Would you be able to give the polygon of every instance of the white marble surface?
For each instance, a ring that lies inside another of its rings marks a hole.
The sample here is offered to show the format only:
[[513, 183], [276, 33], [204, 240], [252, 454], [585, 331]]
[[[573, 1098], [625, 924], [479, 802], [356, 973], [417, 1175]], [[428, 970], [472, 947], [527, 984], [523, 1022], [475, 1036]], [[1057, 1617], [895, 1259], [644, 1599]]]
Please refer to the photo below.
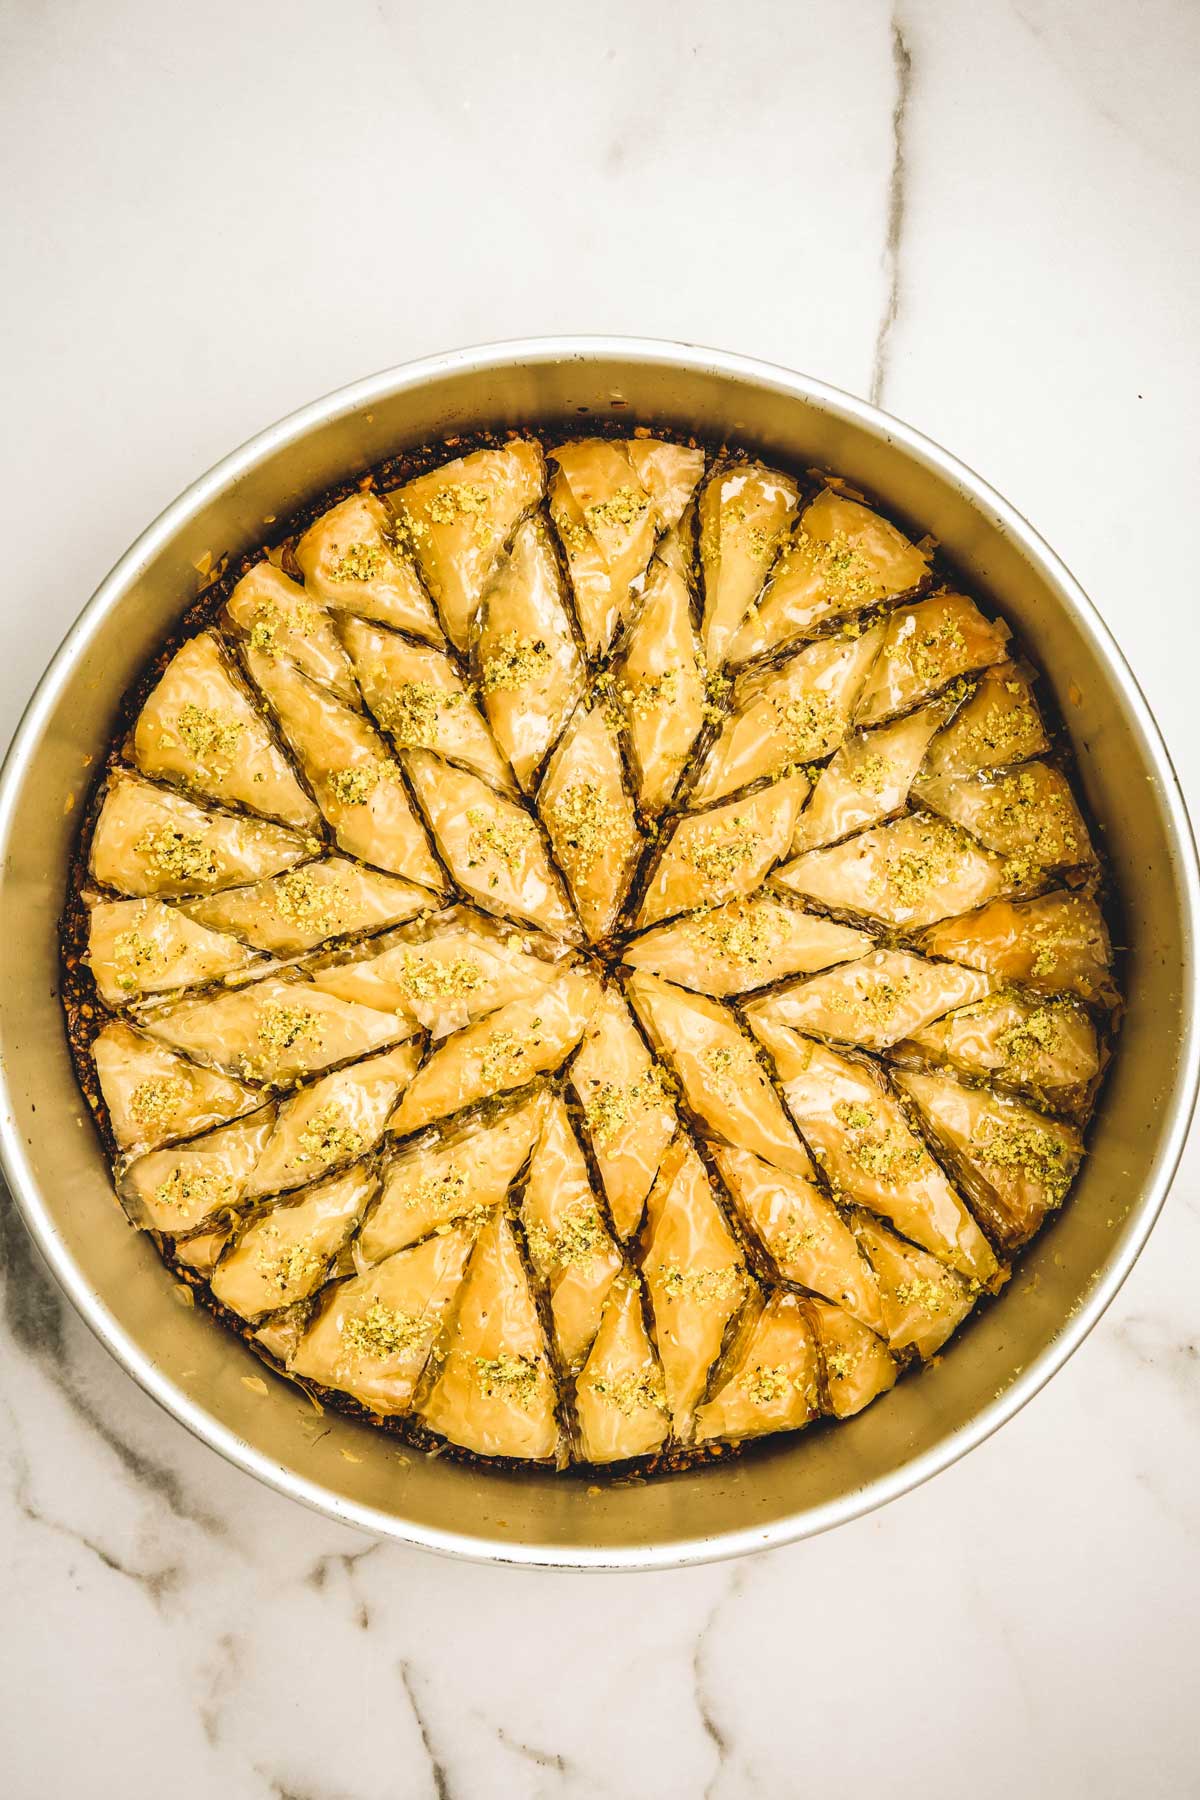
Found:
[[[1060, 548], [1128, 648], [1194, 798], [1200, 795], [1200, 730], [1180, 659], [1198, 648], [1190, 536], [1197, 492], [1200, 12], [1192, 0], [872, 0], [498, 5], [229, 0], [165, 9], [146, 0], [11, 0], [0, 12], [7, 384], [1, 733], [95, 582], [151, 515], [224, 450], [299, 402], [376, 367], [460, 343], [547, 331], [607, 330], [680, 337], [772, 357], [881, 400], [983, 469]], [[132, 1386], [35, 1272], [9, 1219], [0, 1384], [0, 1787], [7, 1796], [337, 1797], [738, 1796], [842, 1792], [1156, 1796], [1200, 1791], [1194, 1697], [1200, 1547], [1200, 1154], [1194, 1142], [1161, 1225], [1111, 1313], [1051, 1388], [997, 1437], [924, 1490], [827, 1538], [738, 1564], [644, 1577], [553, 1576], [466, 1566], [376, 1545], [262, 1490], [191, 1440]]]

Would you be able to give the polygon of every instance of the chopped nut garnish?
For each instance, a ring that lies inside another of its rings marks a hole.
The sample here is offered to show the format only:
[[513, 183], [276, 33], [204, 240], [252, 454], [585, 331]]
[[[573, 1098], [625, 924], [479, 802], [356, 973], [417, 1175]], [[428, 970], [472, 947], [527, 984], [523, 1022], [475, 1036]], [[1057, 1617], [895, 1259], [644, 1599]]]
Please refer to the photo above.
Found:
[[146, 1079], [136, 1085], [129, 1096], [129, 1107], [135, 1118], [143, 1125], [149, 1127], [163, 1127], [183, 1103], [187, 1095], [187, 1084], [180, 1076], [154, 1076]]
[[552, 1232], [540, 1224], [529, 1225], [526, 1233], [530, 1251], [538, 1265], [544, 1269], [586, 1266], [592, 1262], [608, 1235], [594, 1203], [584, 1200], [568, 1208]]
[[288, 871], [277, 880], [272, 891], [273, 902], [276, 912], [288, 921], [323, 937], [334, 935], [343, 927], [345, 893], [340, 883], [332, 879], [320, 883], [309, 868], [299, 868]]
[[828, 696], [821, 693], [801, 695], [781, 705], [777, 709], [791, 756], [801, 759], [819, 754], [838, 726], [838, 713]]
[[735, 815], [731, 825], [711, 827], [686, 847], [685, 856], [704, 878], [716, 881], [732, 876], [758, 853], [762, 838], [743, 815]]
[[216, 879], [219, 870], [216, 857], [200, 832], [187, 832], [171, 826], [148, 827], [135, 842], [134, 848], [158, 874], [176, 881], [211, 881]]
[[476, 1355], [474, 1362], [477, 1379], [484, 1399], [500, 1398], [509, 1400], [522, 1407], [528, 1407], [535, 1397], [538, 1389], [539, 1365], [535, 1358], [502, 1353], [494, 1359]]
[[483, 984], [484, 976], [476, 963], [465, 957], [444, 961], [433, 955], [424, 957], [414, 950], [404, 956], [398, 979], [405, 992], [414, 999], [425, 1000], [462, 997], [476, 990]]
[[594, 783], [584, 782], [567, 787], [547, 809], [549, 824], [563, 859], [577, 874], [586, 874], [593, 869], [598, 859], [613, 853], [615, 844], [619, 844], [624, 822], [618, 810]]
[[[280, 1244], [273, 1241], [262, 1241], [256, 1248], [255, 1263], [268, 1283], [279, 1290], [281, 1295], [298, 1286], [308, 1286], [324, 1267], [325, 1259], [304, 1241]], [[264, 1239], [277, 1240], [280, 1236], [279, 1227], [272, 1223], [265, 1228]]]
[[649, 507], [649, 495], [630, 486], [622, 486], [606, 499], [584, 507], [584, 517], [594, 533], [597, 525], [629, 527], [638, 523]]
[[397, 780], [399, 773], [395, 763], [376, 758], [359, 766], [332, 771], [327, 779], [336, 800], [345, 805], [352, 806], [364, 805], [369, 801], [382, 779]]
[[1073, 1178], [1077, 1159], [1070, 1146], [1039, 1127], [1018, 1121], [1002, 1122], [986, 1116], [980, 1123], [972, 1140], [972, 1148], [982, 1162], [1016, 1175], [1027, 1177], [1045, 1189], [1051, 1205], [1056, 1205], [1064, 1198]]
[[436, 686], [428, 682], [415, 680], [400, 683], [374, 703], [374, 711], [381, 724], [400, 745], [408, 747], [434, 748], [438, 744], [443, 709], [462, 704], [464, 697], [460, 692]]
[[156, 1205], [180, 1215], [188, 1221], [234, 1202], [237, 1192], [234, 1182], [222, 1172], [178, 1165], [155, 1190], [154, 1197]]
[[343, 1115], [336, 1103], [330, 1103], [316, 1113], [299, 1135], [297, 1143], [296, 1160], [302, 1163], [315, 1162], [326, 1163], [351, 1160], [363, 1150], [363, 1137], [353, 1126], [346, 1123]]
[[339, 1333], [353, 1355], [380, 1360], [406, 1354], [419, 1346], [428, 1333], [429, 1327], [424, 1316], [406, 1313], [375, 1300], [361, 1313], [349, 1315], [340, 1322]]
[[744, 1285], [744, 1273], [740, 1263], [714, 1269], [686, 1269], [677, 1264], [668, 1264], [663, 1266], [657, 1277], [668, 1297], [672, 1299], [686, 1298], [702, 1303], [717, 1299], [730, 1299], [740, 1294]]
[[601, 1083], [584, 1104], [584, 1118], [589, 1131], [597, 1146], [602, 1147], [618, 1133], [636, 1114], [667, 1104], [673, 1089], [671, 1078], [660, 1065], [654, 1063], [644, 1076], [628, 1084]]
[[357, 542], [350, 545], [330, 567], [329, 575], [332, 580], [343, 582], [366, 582], [378, 574], [386, 565], [386, 553], [380, 544]]
[[524, 637], [513, 631], [502, 634], [497, 640], [496, 645], [482, 665], [481, 683], [484, 693], [519, 690], [545, 677], [551, 665], [551, 654], [543, 640]]
[[587, 1385], [595, 1395], [612, 1405], [626, 1417], [646, 1408], [666, 1412], [666, 1399], [661, 1378], [656, 1371], [630, 1372], [614, 1378], [598, 1375], [589, 1379]]
[[467, 1189], [467, 1177], [461, 1169], [450, 1168], [424, 1177], [406, 1198], [404, 1203], [406, 1208], [439, 1211], [453, 1207], [456, 1202], [465, 1197]]
[[504, 1085], [510, 1083], [512, 1077], [522, 1070], [529, 1047], [516, 1032], [506, 1029], [500, 1029], [492, 1034], [484, 1046], [481, 1061], [481, 1076], [486, 1085]]
[[158, 943], [144, 937], [134, 928], [117, 936], [113, 943], [113, 956], [119, 968], [115, 984], [123, 990], [131, 991], [139, 987], [144, 979], [162, 965], [163, 953]]
[[741, 1378], [748, 1397], [753, 1404], [762, 1406], [774, 1403], [783, 1397], [791, 1384], [788, 1370], [782, 1365], [769, 1366], [761, 1365]]
[[182, 705], [175, 720], [179, 735], [186, 747], [197, 760], [214, 764], [227, 763], [236, 754], [239, 740], [244, 728], [240, 720], [224, 720], [215, 712], [189, 702]]
[[836, 1101], [833, 1108], [835, 1116], [847, 1129], [849, 1135], [846, 1146], [847, 1152], [869, 1176], [890, 1183], [913, 1174], [924, 1163], [925, 1153], [917, 1140], [907, 1137], [898, 1127], [880, 1122], [873, 1108], [857, 1102]]
[[535, 835], [533, 823], [523, 815], [517, 815], [505, 821], [491, 813], [483, 806], [469, 808], [466, 817], [471, 830], [468, 845], [468, 866], [473, 867], [479, 862], [494, 858], [500, 861], [512, 872], [518, 867]]
[[776, 922], [768, 908], [750, 902], [745, 904], [734, 902], [720, 912], [697, 913], [687, 921], [688, 932], [715, 953], [748, 968], [756, 968], [769, 961], [778, 941]]

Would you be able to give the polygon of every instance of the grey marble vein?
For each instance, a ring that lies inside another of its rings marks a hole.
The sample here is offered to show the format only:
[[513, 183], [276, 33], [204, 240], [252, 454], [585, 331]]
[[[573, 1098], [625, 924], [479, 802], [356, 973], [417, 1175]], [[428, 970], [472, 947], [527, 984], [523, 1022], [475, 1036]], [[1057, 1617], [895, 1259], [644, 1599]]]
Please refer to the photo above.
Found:
[[496, 1727], [496, 1735], [499, 1742], [525, 1760], [544, 1770], [555, 1773], [565, 1778], [573, 1774], [573, 1764], [565, 1755], [543, 1749], [526, 1743], [512, 1736], [501, 1727]]
[[730, 1579], [725, 1585], [696, 1636], [691, 1665], [695, 1706], [703, 1730], [713, 1745], [716, 1753], [716, 1766], [712, 1777], [705, 1789], [705, 1800], [710, 1800], [729, 1762], [732, 1746], [730, 1737], [719, 1721], [714, 1694], [708, 1676], [707, 1661], [711, 1636], [718, 1620], [725, 1609], [744, 1589], [749, 1573], [748, 1564], [734, 1565]]
[[894, 76], [894, 98], [891, 122], [892, 155], [887, 199], [886, 232], [883, 261], [886, 280], [885, 300], [876, 335], [869, 392], [872, 404], [880, 404], [888, 373], [892, 334], [900, 311], [902, 268], [902, 243], [906, 212], [907, 190], [906, 144], [909, 106], [912, 88], [912, 56], [897, 13], [893, 11], [891, 22], [891, 47]]
[[215, 1536], [225, 1535], [225, 1525], [187, 1493], [175, 1471], [131, 1445], [97, 1410], [81, 1390], [70, 1369], [66, 1327], [66, 1304], [41, 1262], [5, 1187], [0, 1183], [0, 1266], [6, 1274], [0, 1292], [0, 1314], [17, 1347], [36, 1362], [81, 1420], [103, 1441], [134, 1481], [164, 1501], [173, 1514]]
[[4, 1407], [7, 1418], [6, 1451], [13, 1477], [12, 1494], [17, 1511], [25, 1520], [76, 1544], [109, 1570], [140, 1586], [157, 1606], [161, 1606], [168, 1595], [180, 1587], [184, 1574], [183, 1565], [173, 1560], [141, 1567], [119, 1556], [95, 1536], [52, 1516], [37, 1505], [32, 1496], [32, 1470], [21, 1445], [16, 1421], [9, 1407]]
[[416, 1693], [410, 1664], [404, 1659], [398, 1663], [398, 1671], [428, 1760], [429, 1770], [437, 1800], [452, 1800], [453, 1793], [445, 1764], [436, 1752], [426, 1715]]

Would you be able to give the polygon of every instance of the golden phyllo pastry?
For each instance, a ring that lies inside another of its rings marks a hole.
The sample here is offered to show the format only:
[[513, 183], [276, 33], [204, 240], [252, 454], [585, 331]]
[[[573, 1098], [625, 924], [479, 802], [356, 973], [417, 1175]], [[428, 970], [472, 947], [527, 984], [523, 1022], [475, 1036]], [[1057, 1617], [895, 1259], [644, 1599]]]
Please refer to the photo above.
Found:
[[375, 493], [359, 492], [322, 514], [297, 542], [294, 554], [308, 593], [331, 612], [376, 621], [436, 643], [443, 639], [430, 599], [398, 543], [394, 514]]
[[396, 534], [404, 547], [410, 550], [435, 601], [447, 635], [457, 650], [466, 651], [482, 593], [522, 518], [536, 506], [544, 487], [545, 472], [541, 447], [537, 440], [515, 439], [502, 449], [484, 449], [430, 471], [387, 495], [397, 519]]
[[579, 437], [456, 438], [347, 481], [237, 577], [187, 601], [196, 619], [137, 684], [90, 804], [62, 929], [69, 1036], [129, 1220], [153, 1236], [178, 1281], [322, 1408], [340, 1407], [434, 1454], [576, 1468], [584, 1485], [631, 1463], [637, 1480], [725, 1455], [747, 1439], [855, 1416], [945, 1344], [1003, 1289], [1008, 1266], [1075, 1181], [1118, 1014], [1102, 842], [1080, 802], [1065, 733], [1040, 715], [1034, 666], [910, 524], [892, 522], [835, 476], [775, 467], [736, 444], [713, 454], [618, 417]]
[[418, 1409], [425, 1423], [451, 1442], [481, 1454], [536, 1461], [552, 1459], [559, 1446], [556, 1393], [539, 1313], [511, 1223], [499, 1209], [478, 1235], [467, 1275], [445, 1343], [439, 1375]]
[[768, 652], [833, 620], [848, 618], [881, 601], [906, 593], [924, 582], [929, 568], [929, 551], [910, 542], [894, 525], [859, 501], [828, 487], [808, 503], [784, 544], [762, 598], [753, 606], [731, 646], [731, 660], [740, 661]]
[[517, 529], [511, 549], [484, 595], [473, 649], [478, 686], [491, 728], [523, 791], [534, 792], [538, 772], [585, 688], [584, 662], [574, 634], [559, 566], [541, 517], [527, 518]]

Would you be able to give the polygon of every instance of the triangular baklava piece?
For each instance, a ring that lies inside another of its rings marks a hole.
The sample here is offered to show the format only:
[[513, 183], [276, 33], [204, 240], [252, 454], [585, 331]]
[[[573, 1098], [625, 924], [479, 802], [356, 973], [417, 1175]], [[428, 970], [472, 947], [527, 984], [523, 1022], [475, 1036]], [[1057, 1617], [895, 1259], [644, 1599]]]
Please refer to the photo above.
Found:
[[1048, 748], [1047, 735], [1032, 693], [1033, 673], [1020, 665], [1006, 662], [987, 669], [930, 749], [922, 775], [931, 779], [955, 775], [969, 775], [985, 769], [1010, 765], [1041, 754]]
[[221, 1127], [180, 1146], [152, 1151], [132, 1161], [122, 1174], [117, 1188], [128, 1212], [138, 1225], [173, 1234], [190, 1234], [239, 1207], [249, 1197], [253, 1174], [276, 1123], [276, 1108], [268, 1105], [246, 1118]]
[[443, 637], [430, 601], [413, 568], [396, 542], [395, 515], [375, 494], [360, 491], [322, 514], [295, 544], [295, 560], [303, 575], [306, 591], [332, 612], [375, 620], [437, 644]]
[[362, 1262], [372, 1263], [436, 1231], [443, 1231], [464, 1220], [476, 1225], [505, 1198], [512, 1183], [529, 1156], [540, 1127], [543, 1109], [540, 1095], [487, 1124], [469, 1124], [447, 1140], [433, 1140], [408, 1147], [393, 1158], [384, 1169], [382, 1192], [358, 1239], [356, 1251]]
[[1010, 632], [1002, 620], [987, 620], [971, 599], [946, 590], [888, 615], [882, 647], [857, 705], [856, 723], [869, 726], [916, 706], [957, 679], [1005, 660]]
[[620, 753], [602, 707], [581, 705], [567, 726], [549, 763], [538, 792], [538, 809], [558, 862], [564, 871], [575, 907], [590, 942], [604, 938], [612, 932], [643, 844], [632, 802], [625, 790]]
[[712, 1000], [667, 984], [654, 976], [638, 972], [628, 982], [629, 997], [655, 1045], [677, 1077], [688, 1106], [708, 1135], [723, 1143], [750, 1149], [776, 1166], [809, 1177], [813, 1166], [780, 1102], [755, 1045], [729, 1009]]
[[470, 691], [446, 653], [426, 645], [413, 643], [395, 633], [360, 621], [350, 621], [342, 630], [367, 707], [400, 750], [427, 749], [474, 772], [493, 786], [513, 789], [512, 771], [498, 748], [486, 720], [474, 703]]
[[819, 1366], [815, 1338], [802, 1301], [794, 1294], [782, 1291], [750, 1308], [729, 1359], [720, 1374], [712, 1398], [696, 1409], [696, 1439], [737, 1441], [779, 1431], [800, 1429], [819, 1413]]
[[648, 1201], [641, 1272], [651, 1303], [657, 1345], [675, 1437], [685, 1441], [690, 1437], [694, 1410], [721, 1349], [727, 1327], [742, 1306], [750, 1287], [743, 1259], [719, 1205], [706, 1170], [690, 1140], [682, 1133], [666, 1154]]
[[702, 636], [708, 665], [715, 670], [725, 662], [732, 644], [764, 582], [798, 502], [798, 489], [792, 477], [751, 461], [731, 461], [719, 467], [702, 490], [698, 504], [700, 552], [704, 581]]
[[545, 471], [541, 446], [536, 439], [517, 439], [498, 449], [484, 449], [445, 464], [391, 492], [387, 499], [397, 515], [399, 537], [414, 555], [424, 580], [436, 603], [448, 637], [459, 651], [466, 651], [479, 601], [490, 577], [521, 519], [537, 505], [544, 489]]
[[818, 1042], [755, 1019], [754, 1028], [772, 1054], [789, 1108], [834, 1192], [888, 1218], [910, 1238], [968, 1276], [985, 1283], [997, 1273], [996, 1258], [967, 1207], [905, 1117], [904, 1111], [873, 1066], [836, 1054]]
[[840, 1307], [818, 1299], [807, 1301], [806, 1313], [815, 1335], [819, 1352], [828, 1412], [838, 1420], [852, 1417], [893, 1386], [898, 1373], [897, 1364], [880, 1338], [857, 1319]]
[[509, 556], [503, 561], [483, 599], [473, 651], [479, 689], [491, 728], [523, 791], [533, 792], [536, 776], [584, 689], [584, 666], [568, 614], [560, 570], [542, 518], [534, 516], [518, 527]]
[[204, 899], [187, 902], [178, 910], [197, 922], [279, 956], [294, 956], [332, 939], [353, 934], [376, 932], [412, 918], [436, 902], [437, 896], [428, 889], [345, 858], [332, 856], [309, 862], [263, 882], [228, 890]]
[[419, 1409], [425, 1423], [453, 1443], [481, 1454], [543, 1461], [554, 1457], [559, 1443], [555, 1389], [538, 1312], [512, 1228], [503, 1212], [497, 1212], [479, 1235], [447, 1339], [440, 1374]]
[[582, 1108], [585, 1129], [617, 1231], [625, 1239], [638, 1227], [646, 1198], [677, 1125], [670, 1080], [651, 1055], [619, 993], [609, 987], [593, 1013], [569, 1072], [571, 1084]]
[[651, 876], [638, 912], [638, 925], [649, 925], [680, 912], [721, 905], [738, 896], [752, 893], [788, 849], [798, 816], [810, 790], [807, 776], [800, 774], [784, 779], [750, 797], [677, 819]]
[[1024, 879], [1037, 870], [1077, 866], [1094, 860], [1087, 829], [1066, 778], [1057, 768], [1035, 760], [1003, 773], [940, 777], [920, 783], [921, 803], [966, 830], [987, 848], [1011, 859], [1014, 879]]
[[742, 676], [733, 684], [730, 713], [707, 756], [689, 799], [693, 806], [720, 799], [756, 781], [832, 753], [847, 733], [854, 704], [878, 652], [884, 631], [879, 626], [855, 639], [826, 639], [805, 648], [779, 667]]
[[1059, 1105], [1075, 1105], [1098, 1075], [1101, 1063], [1097, 1033], [1091, 1018], [1078, 1002], [1067, 996], [1048, 997], [1005, 988], [974, 1005], [965, 1006], [909, 1034], [899, 1050], [916, 1053], [924, 1060], [946, 1064], [970, 1076], [993, 1078]]
[[360, 1165], [302, 1191], [288, 1200], [257, 1214], [222, 1253], [210, 1283], [216, 1299], [250, 1322], [308, 1299], [327, 1279], [335, 1259], [346, 1244], [378, 1184], [373, 1173]]
[[488, 911], [530, 923], [544, 930], [572, 937], [579, 930], [535, 821], [522, 806], [500, 794], [466, 771], [449, 766], [426, 751], [410, 751], [404, 760], [441, 855], [457, 885]]
[[849, 736], [824, 768], [815, 772], [812, 796], [798, 820], [792, 844], [793, 855], [822, 847], [887, 819], [904, 808], [931, 739], [947, 715], [947, 704], [942, 700], [911, 713], [890, 724]]
[[833, 911], [911, 930], [979, 905], [1011, 886], [1014, 877], [1000, 857], [984, 849], [967, 834], [944, 820], [913, 813], [824, 849], [806, 852], [783, 866], [774, 878], [786, 888]]
[[99, 883], [134, 896], [202, 894], [273, 875], [311, 854], [313, 841], [266, 821], [200, 807], [169, 788], [162, 788], [119, 767], [111, 772], [91, 842], [90, 871]]
[[87, 959], [102, 1000], [111, 1006], [128, 1005], [148, 996], [166, 994], [185, 987], [201, 986], [249, 968], [259, 959], [236, 937], [192, 921], [186, 909], [169, 906], [155, 899], [113, 901], [96, 900], [90, 905]]
[[1111, 949], [1102, 914], [1093, 897], [1081, 894], [1058, 891], [1025, 901], [999, 900], [963, 917], [949, 918], [923, 933], [920, 947], [929, 955], [957, 960], [1005, 979], [1052, 992], [1072, 992], [1086, 1001], [1112, 999]]
[[538, 1075], [558, 1068], [581, 1037], [600, 994], [595, 975], [583, 970], [563, 972], [551, 987], [533, 997], [516, 1000], [443, 1041], [431, 1055], [409, 1087], [389, 1127], [394, 1134], [403, 1136], [491, 1097], [520, 1088]]
[[772, 1166], [748, 1150], [715, 1145], [713, 1153], [722, 1178], [752, 1236], [763, 1245], [784, 1279], [809, 1289], [838, 1304], [875, 1330], [882, 1330], [883, 1322], [874, 1276], [859, 1251], [853, 1234], [831, 1201], [811, 1181]]
[[132, 737], [133, 760], [145, 775], [174, 779], [219, 802], [238, 806], [307, 832], [319, 825], [319, 814], [310, 796], [305, 792], [241, 680], [234, 675], [224, 648], [213, 633], [207, 631], [186, 641], [172, 658], [139, 713]]
[[228, 993], [181, 1002], [168, 1011], [145, 1016], [145, 1030], [202, 1063], [256, 1083], [283, 1084], [364, 1055], [412, 1034], [412, 1026], [393, 1015], [326, 995], [306, 979], [269, 976]]
[[616, 692], [628, 735], [641, 807], [657, 814], [669, 803], [682, 778], [693, 746], [705, 722], [707, 706], [704, 662], [699, 637], [693, 624], [689, 574], [690, 559], [681, 539], [682, 525], [664, 538], [647, 574], [643, 599], [631, 623], [616, 679]]
[[533, 1154], [521, 1202], [521, 1217], [532, 1264], [548, 1291], [556, 1341], [563, 1363], [570, 1370], [581, 1366], [596, 1335], [606, 1297], [622, 1265], [621, 1255], [604, 1221], [588, 1175], [587, 1165], [561, 1097], [553, 1096], [546, 1105], [541, 1133]]
[[363, 715], [308, 678], [292, 664], [249, 651], [247, 661], [251, 676], [270, 704], [341, 850], [387, 872], [436, 890], [443, 879], [405, 787], [399, 766], [385, 743]]
[[678, 985], [720, 997], [746, 992], [789, 976], [807, 973], [862, 956], [874, 943], [867, 934], [803, 910], [764, 891], [711, 909], [702, 910], [643, 933], [625, 947], [624, 961], [634, 967], [652, 972]]
[[931, 962], [904, 952], [876, 950], [847, 966], [819, 975], [749, 1004], [748, 1014], [815, 1036], [882, 1051], [953, 1009], [984, 997], [993, 985], [986, 975], [957, 965]]
[[771, 573], [769, 584], [733, 641], [730, 659], [738, 661], [763, 654], [832, 620], [849, 617], [885, 599], [904, 594], [925, 580], [929, 566], [929, 550], [912, 544], [894, 525], [860, 502], [827, 487], [804, 509]]
[[855, 1215], [854, 1226], [857, 1239], [875, 1271], [885, 1322], [885, 1335], [893, 1350], [915, 1349], [923, 1359], [934, 1356], [976, 1304], [980, 1291], [979, 1283], [951, 1269], [928, 1252], [909, 1244], [872, 1217], [862, 1213]]
[[193, 1136], [249, 1112], [261, 1104], [261, 1094], [241, 1083], [190, 1061], [143, 1033], [115, 1021], [98, 1033], [91, 1050], [116, 1144], [121, 1151], [140, 1153], [175, 1139]]
[[236, 585], [226, 607], [225, 620], [246, 650], [268, 659], [287, 659], [313, 680], [351, 704], [357, 695], [351, 666], [330, 617], [300, 586], [267, 560], [256, 564]]
[[1048, 1212], [1062, 1205], [1083, 1156], [1083, 1142], [1075, 1128], [1038, 1112], [1015, 1099], [961, 1083], [945, 1075], [898, 1070], [897, 1085], [914, 1101], [929, 1132], [945, 1153], [980, 1217], [1007, 1251], [1026, 1242], [1040, 1226]]
[[280, 1106], [271, 1137], [247, 1182], [247, 1197], [271, 1195], [313, 1182], [332, 1170], [350, 1164], [369, 1154], [380, 1140], [397, 1099], [417, 1068], [420, 1054], [418, 1045], [410, 1040], [376, 1057], [368, 1058], [324, 1076], [301, 1089]]
[[444, 1318], [461, 1285], [472, 1245], [472, 1233], [461, 1229], [396, 1254], [365, 1273], [337, 1283], [329, 1291], [318, 1315], [287, 1359], [290, 1373], [348, 1394], [375, 1415], [387, 1416], [407, 1413]]
[[641, 1284], [635, 1274], [628, 1270], [612, 1282], [595, 1342], [576, 1384], [575, 1403], [580, 1455], [585, 1462], [603, 1464], [651, 1454], [661, 1448], [671, 1431], [663, 1374], [645, 1325]]

